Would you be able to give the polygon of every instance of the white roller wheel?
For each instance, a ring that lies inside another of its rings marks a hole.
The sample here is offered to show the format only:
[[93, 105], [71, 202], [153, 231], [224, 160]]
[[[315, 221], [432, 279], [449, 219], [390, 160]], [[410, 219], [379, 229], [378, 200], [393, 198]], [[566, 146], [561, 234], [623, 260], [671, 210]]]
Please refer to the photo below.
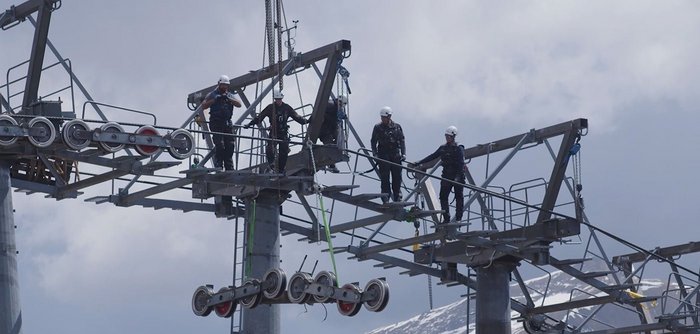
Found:
[[[351, 317], [356, 315], [360, 311], [362, 304], [362, 302], [358, 300], [357, 302], [349, 302], [337, 300], [337, 308], [340, 314], [342, 315]], [[361, 294], [360, 288], [357, 285], [348, 283], [341, 288], [344, 290], [351, 290]], [[346, 295], [346, 292], [343, 293]]]
[[311, 297], [306, 291], [307, 286], [312, 282], [312, 278], [308, 273], [302, 272], [296, 272], [289, 280], [289, 285], [287, 290], [288, 298], [290, 302], [300, 304], [307, 302]]
[[[314, 282], [320, 285], [326, 286], [337, 287], [337, 279], [334, 273], [326, 271], [320, 271], [314, 279]], [[319, 287], [315, 295], [314, 293], [313, 297], [317, 303], [323, 303], [327, 302], [332, 299], [328, 296], [322, 296], [317, 294], [321, 292], [321, 288]]]
[[265, 273], [263, 277], [263, 281], [267, 288], [262, 291], [264, 297], [268, 299], [275, 299], [280, 297], [284, 294], [287, 282], [286, 274], [282, 269], [278, 268], [274, 268], [269, 270]]
[[371, 279], [366, 285], [364, 291], [365, 294], [370, 294], [375, 297], [371, 300], [364, 301], [364, 305], [367, 310], [373, 312], [380, 312], [387, 306], [389, 299], [389, 289], [388, 285], [385, 280], [375, 279]]
[[206, 286], [199, 286], [195, 291], [192, 298], [192, 309], [195, 315], [204, 317], [210, 314], [213, 308], [207, 306], [209, 300], [213, 294], [212, 289]]
[[[223, 318], [230, 318], [235, 311], [237, 304], [233, 300], [214, 305], [213, 309], [216, 315]], [[217, 292], [220, 293], [225, 292], [230, 289], [223, 287]]]
[[191, 156], [194, 152], [195, 148], [195, 140], [193, 136], [189, 131], [182, 129], [177, 129], [170, 134], [171, 140], [185, 141], [185, 147], [178, 148], [172, 147], [172, 141], [168, 151], [173, 158], [182, 160], [187, 158]]
[[47, 118], [43, 117], [37, 117], [30, 120], [27, 127], [31, 130], [34, 129], [42, 129], [45, 131], [45, 135], [29, 135], [27, 138], [31, 144], [37, 147], [43, 148], [47, 147], [51, 145], [55, 139], [56, 135], [56, 131], [52, 123]]
[[[160, 147], [156, 146], [146, 145], [135, 145], [135, 148], [138, 153], [144, 156], [150, 156], [154, 155], [160, 151]], [[136, 130], [135, 134], [139, 135], [152, 136], [156, 137], [161, 135], [153, 126], [145, 125], [140, 127]]]
[[[260, 303], [261, 299], [261, 293], [257, 293], [255, 294], [241, 298], [238, 302], [244, 307], [250, 309], [257, 307]], [[260, 284], [259, 280], [255, 279], [252, 279], [247, 281], [243, 284], [244, 294], [257, 285], [258, 287]]]
[[70, 149], [78, 151], [89, 146], [91, 142], [89, 138], [82, 139], [75, 136], [75, 132], [79, 130], [86, 131], [90, 131], [89, 127], [87, 123], [79, 119], [74, 119], [67, 122], [63, 127], [62, 133], [62, 137], [63, 141]]
[[[18, 124], [15, 119], [8, 115], [0, 115], [0, 134], [10, 130], [5, 128], [9, 126], [17, 126]], [[0, 136], [0, 145], [4, 146], [8, 146], [13, 144], [17, 141], [18, 137], [13, 135], [8, 135], [6, 136]]]
[[[100, 128], [101, 132], [107, 134], [117, 134], [125, 132], [122, 126], [117, 123], [113, 122], [109, 122], [104, 124]], [[100, 141], [99, 146], [105, 151], [111, 153], [115, 153], [123, 149], [125, 145], [121, 143], [104, 142]]]

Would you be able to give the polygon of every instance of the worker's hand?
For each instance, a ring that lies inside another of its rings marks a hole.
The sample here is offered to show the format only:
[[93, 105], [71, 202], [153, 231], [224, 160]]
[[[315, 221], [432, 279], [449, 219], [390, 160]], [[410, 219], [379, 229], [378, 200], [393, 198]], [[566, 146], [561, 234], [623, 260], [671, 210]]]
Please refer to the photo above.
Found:
[[248, 129], [252, 126], [252, 122], [250, 123], [248, 123], [243, 126], [244, 129]]
[[406, 156], [405, 155], [401, 155], [401, 161], [405, 161], [406, 160]]
[[418, 166], [413, 162], [408, 162], [407, 165], [407, 167], [415, 169]]

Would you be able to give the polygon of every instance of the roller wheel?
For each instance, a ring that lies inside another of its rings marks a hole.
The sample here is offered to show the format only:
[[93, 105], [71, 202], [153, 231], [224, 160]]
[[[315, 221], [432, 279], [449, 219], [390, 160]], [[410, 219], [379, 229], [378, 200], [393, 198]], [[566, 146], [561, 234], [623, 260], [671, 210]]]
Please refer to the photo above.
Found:
[[192, 299], [192, 309], [195, 315], [200, 316], [206, 316], [210, 314], [213, 308], [207, 306], [209, 300], [213, 294], [213, 292], [210, 287], [205, 286], [201, 286], [195, 290]]
[[[0, 134], [10, 130], [5, 128], [9, 126], [17, 126], [18, 124], [15, 119], [8, 115], [0, 115]], [[8, 146], [13, 144], [17, 141], [18, 137], [13, 135], [8, 135], [6, 136], [0, 136], [0, 145], [4, 146]]]
[[[156, 154], [161, 149], [157, 146], [143, 145], [135, 145], [135, 148], [138, 153], [145, 156], [150, 156]], [[136, 130], [135, 134], [139, 135], [150, 136], [155, 136], [155, 137], [159, 136], [159, 132], [155, 128], [151, 126], [146, 125], [142, 126]]]
[[263, 277], [263, 280], [267, 288], [262, 291], [264, 297], [268, 299], [276, 299], [280, 297], [284, 294], [287, 282], [286, 275], [282, 269], [278, 268], [274, 268], [267, 271]]
[[76, 137], [76, 131], [90, 131], [89, 127], [86, 122], [79, 119], [74, 119], [69, 121], [64, 125], [62, 133], [62, 137], [63, 141], [70, 149], [78, 151], [89, 146], [91, 142], [89, 137], [87, 138], [80, 138]]
[[364, 291], [365, 294], [370, 294], [375, 297], [371, 300], [364, 301], [364, 305], [367, 310], [373, 312], [380, 312], [387, 306], [389, 299], [389, 289], [388, 285], [384, 280], [376, 279], [371, 279], [366, 285]]
[[[320, 285], [328, 286], [337, 287], [337, 279], [334, 273], [326, 271], [320, 271], [314, 279], [314, 282]], [[317, 303], [324, 303], [329, 301], [332, 299], [328, 296], [322, 296], [318, 294], [314, 294], [313, 297]], [[321, 289], [319, 288], [316, 293], [320, 293]]]
[[189, 131], [182, 129], [177, 129], [170, 134], [170, 139], [180, 141], [185, 143], [185, 147], [176, 148], [172, 146], [172, 141], [168, 151], [173, 158], [182, 160], [187, 158], [193, 154], [195, 147], [194, 143], [195, 141], [193, 135]]
[[53, 142], [56, 135], [56, 131], [52, 123], [47, 119], [43, 117], [37, 117], [29, 120], [28, 126], [30, 130], [37, 129], [44, 129], [44, 135], [32, 135], [30, 134], [27, 138], [31, 144], [37, 147], [44, 148], [50, 146]]
[[288, 287], [287, 292], [290, 302], [300, 304], [305, 303], [310, 300], [311, 296], [305, 291], [308, 285], [312, 282], [312, 278], [308, 273], [302, 272], [297, 272], [290, 278]]
[[[260, 292], [255, 294], [239, 299], [240, 305], [246, 308], [251, 309], [256, 307], [260, 304], [261, 300], [261, 296]], [[256, 279], [252, 279], [245, 282], [242, 287], [244, 288], [244, 294], [248, 292], [248, 289], [252, 289], [256, 286], [260, 286], [260, 281]]]
[[[101, 132], [107, 134], [111, 134], [113, 135], [125, 132], [123, 128], [117, 123], [113, 122], [108, 122], [100, 127]], [[110, 153], [116, 153], [124, 148], [124, 143], [103, 142], [99, 142], [99, 146], [104, 150]], [[116, 136], [113, 137], [116, 139]]]
[[[349, 302], [337, 300], [337, 308], [340, 314], [351, 317], [356, 315], [360, 311], [362, 304], [359, 300], [356, 302]], [[351, 290], [361, 294], [360, 288], [357, 285], [348, 283], [341, 288], [344, 290]]]
[[[224, 318], [230, 318], [235, 311], [237, 304], [233, 300], [214, 305], [214, 311], [217, 316]], [[223, 287], [217, 292], [220, 293], [225, 292], [230, 289]]]

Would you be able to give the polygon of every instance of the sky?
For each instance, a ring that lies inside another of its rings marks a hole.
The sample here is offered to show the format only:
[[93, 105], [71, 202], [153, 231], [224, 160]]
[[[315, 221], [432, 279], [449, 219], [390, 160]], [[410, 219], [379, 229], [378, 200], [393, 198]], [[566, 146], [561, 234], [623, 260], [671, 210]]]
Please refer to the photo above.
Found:
[[[461, 1], [296, 1], [285, 2], [286, 21], [300, 20], [294, 38], [295, 50], [303, 52], [343, 39], [352, 41], [352, 55], [342, 63], [351, 73], [350, 119], [367, 144], [380, 107], [390, 105], [407, 135], [408, 160], [419, 160], [442, 144], [444, 127], [455, 124], [460, 130], [458, 140], [468, 147], [578, 118], [589, 119], [589, 132], [582, 140], [582, 176], [587, 215], [594, 224], [647, 248], [695, 241], [700, 159], [694, 152], [698, 143], [700, 68], [700, 42], [694, 37], [700, 29], [700, 3], [692, 1], [513, 1], [491, 2]], [[218, 287], [230, 282], [233, 224], [209, 214], [94, 205], [83, 200], [110, 192], [110, 185], [90, 189], [77, 200], [56, 201], [39, 195], [13, 194], [17, 240], [24, 332], [91, 333], [227, 333], [229, 321], [214, 317], [198, 318], [190, 311], [190, 298], [196, 287], [208, 282]], [[53, 13], [49, 37], [97, 101], [156, 113], [159, 125], [178, 127], [188, 114], [186, 94], [214, 84], [221, 73], [236, 77], [263, 65], [264, 6], [262, 1], [146, 1], [63, 1], [60, 9]], [[335, 333], [358, 333], [405, 319], [428, 310], [427, 278], [399, 276], [397, 269], [379, 270], [369, 261], [359, 263], [339, 256], [339, 274], [345, 283], [387, 276], [393, 297], [384, 313], [361, 312], [356, 318], [343, 318], [329, 305], [327, 317], [323, 306], [284, 305], [282, 313], [283, 333], [331, 330]], [[0, 65], [5, 70], [29, 58], [33, 29], [28, 21], [0, 34]], [[298, 268], [305, 254], [328, 270], [329, 262], [322, 245], [297, 242], [298, 236], [283, 237], [282, 266], [289, 274]], [[433, 286], [435, 307], [458, 300], [464, 289]], [[299, 83], [303, 98], [287, 91], [287, 101], [294, 104], [312, 101], [317, 82], [310, 79]], [[547, 177], [550, 170], [539, 168], [533, 158], [523, 160], [513, 175]], [[44, 74], [39, 95], [66, 84], [66, 76], [59, 71]], [[145, 119], [110, 111], [108, 116], [125, 122], [149, 122]], [[0, 11], [20, 2], [0, 0]], [[366, 182], [367, 192], [375, 192], [376, 183]], [[296, 81], [288, 76], [286, 84], [296, 90]], [[82, 112], [82, 100], [76, 99], [75, 111]], [[612, 244], [612, 251], [629, 252]], [[56, 59], [47, 53], [46, 64]], [[485, 178], [481, 170], [476, 182]], [[324, 175], [324, 182], [336, 182]]]

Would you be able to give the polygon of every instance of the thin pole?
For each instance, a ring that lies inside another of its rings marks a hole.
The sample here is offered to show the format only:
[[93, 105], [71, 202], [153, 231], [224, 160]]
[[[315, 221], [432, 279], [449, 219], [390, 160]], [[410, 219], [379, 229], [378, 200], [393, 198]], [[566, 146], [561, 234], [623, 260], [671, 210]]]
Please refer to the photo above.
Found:
[[5, 161], [0, 161], [0, 333], [20, 334], [22, 323], [19, 294], [17, 255], [15, 237], [15, 232], [9, 163]]

